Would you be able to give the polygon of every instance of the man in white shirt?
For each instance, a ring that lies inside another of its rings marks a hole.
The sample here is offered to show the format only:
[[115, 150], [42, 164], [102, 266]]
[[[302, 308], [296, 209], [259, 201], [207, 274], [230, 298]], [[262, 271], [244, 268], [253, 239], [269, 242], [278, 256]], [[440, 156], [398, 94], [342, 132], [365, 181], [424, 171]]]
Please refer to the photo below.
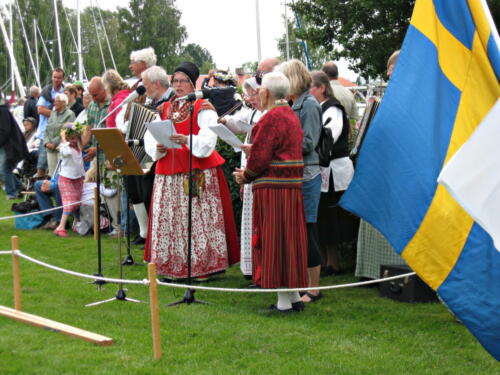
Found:
[[334, 93], [335, 98], [341, 103], [344, 108], [347, 115], [350, 120], [357, 120], [358, 117], [356, 104], [353, 93], [348, 89], [343, 86], [338, 79], [339, 75], [337, 65], [333, 62], [329, 61], [324, 64], [321, 70], [326, 73], [330, 81], [330, 84]]

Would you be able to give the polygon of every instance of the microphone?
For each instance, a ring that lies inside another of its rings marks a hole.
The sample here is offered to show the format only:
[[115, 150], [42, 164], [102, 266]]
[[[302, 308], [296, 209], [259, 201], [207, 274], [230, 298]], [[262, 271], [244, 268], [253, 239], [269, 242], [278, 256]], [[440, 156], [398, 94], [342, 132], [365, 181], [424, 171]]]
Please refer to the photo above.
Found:
[[144, 146], [144, 140], [142, 139], [127, 139], [126, 142], [128, 146]]
[[194, 101], [198, 99], [205, 99], [210, 97], [211, 95], [210, 89], [202, 89], [204, 90], [194, 92], [189, 94], [182, 97], [176, 98], [175, 101], [185, 100], [190, 101]]
[[129, 94], [125, 100], [121, 103], [122, 106], [127, 104], [131, 102], [137, 98], [138, 97], [142, 95], [146, 92], [146, 88], [144, 86], [140, 85], [133, 92]]

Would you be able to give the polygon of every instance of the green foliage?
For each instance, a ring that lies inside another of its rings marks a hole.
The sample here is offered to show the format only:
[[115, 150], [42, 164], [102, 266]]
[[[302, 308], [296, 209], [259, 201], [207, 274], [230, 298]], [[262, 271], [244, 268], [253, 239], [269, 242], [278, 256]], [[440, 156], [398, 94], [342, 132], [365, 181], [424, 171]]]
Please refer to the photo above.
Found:
[[244, 73], [254, 73], [257, 71], [258, 63], [260, 62], [256, 61], [253, 62], [249, 61], [251, 62], [246, 62], [242, 64], [241, 68], [242, 68]]
[[[276, 294], [228, 293], [197, 291], [196, 298], [212, 303], [208, 305], [195, 304], [166, 307], [167, 303], [182, 299], [184, 290], [161, 286], [158, 290], [163, 358], [153, 361], [148, 290], [144, 285], [126, 285], [128, 297], [139, 299], [144, 303], [116, 301], [88, 308], [84, 304], [114, 297], [117, 289], [116, 284], [105, 284], [100, 291], [87, 280], [50, 270], [22, 259], [20, 261], [23, 311], [114, 338], [113, 346], [102, 347], [54, 332], [0, 317], [0, 374], [5, 375], [65, 375], [84, 374], [93, 375], [136, 374], [140, 375], [185, 374], [265, 374], [288, 375], [294, 374], [339, 375], [379, 374], [390, 375], [481, 375], [498, 373], [498, 362], [489, 356], [463, 325], [458, 324], [441, 304], [406, 304], [379, 297], [376, 288], [355, 288], [324, 291], [322, 300], [307, 306], [305, 313], [282, 316], [271, 316], [257, 312], [275, 301]], [[24, 231], [14, 229], [14, 221], [0, 221], [0, 250], [10, 250], [10, 235], [18, 235], [21, 252], [54, 265], [88, 274], [96, 273], [96, 243], [91, 236], [80, 237], [69, 231], [70, 238], [57, 238], [49, 231], [38, 230]], [[0, 255], [0, 305], [13, 307], [11, 255]], [[108, 277], [119, 277], [117, 240], [102, 238], [102, 273]], [[248, 284], [235, 265], [206, 286], [245, 288]], [[130, 266], [124, 268], [123, 278], [141, 280], [147, 277], [146, 267]], [[355, 280], [352, 274], [322, 278], [322, 285], [349, 283]], [[0, 218], [11, 214], [4, 193], [0, 191]], [[139, 247], [132, 247], [132, 255], [139, 264], [143, 253]]]
[[[289, 49], [289, 55], [290, 59], [296, 58], [300, 60], [306, 65], [306, 59], [302, 41], [298, 36], [299, 31], [293, 21], [288, 21], [288, 27], [289, 33], [288, 37]], [[313, 70], [319, 70], [325, 62], [331, 60], [331, 56], [324, 46], [313, 46], [308, 43], [307, 47]], [[280, 56], [282, 60], [287, 60], [286, 45], [286, 33], [278, 40], [278, 48], [280, 52]], [[302, 28], [307, 28], [307, 26], [301, 21]]]
[[236, 153], [233, 148], [223, 141], [219, 140], [216, 149], [219, 153], [226, 161], [222, 166], [229, 188], [233, 205], [235, 220], [237, 228], [240, 228], [241, 219], [242, 203], [240, 196], [240, 187], [236, 182], [232, 174], [236, 168], [240, 168], [240, 153]]
[[[409, 24], [415, 0], [297, 0], [291, 7], [301, 18], [305, 28], [296, 34], [309, 42], [309, 47], [314, 48], [322, 47], [330, 52], [331, 56], [336, 59], [343, 57], [350, 61], [350, 68], [364, 77], [375, 77], [379, 75], [385, 75], [387, 58], [396, 50], [400, 49]], [[500, 19], [500, 0], [486, 0], [491, 9], [493, 18], [497, 24]]]
[[198, 44], [190, 43], [183, 48], [182, 57], [185, 61], [190, 61], [197, 65], [200, 69], [200, 73], [204, 74], [208, 73], [208, 70], [215, 66], [214, 65], [213, 58], [209, 51], [205, 49]]

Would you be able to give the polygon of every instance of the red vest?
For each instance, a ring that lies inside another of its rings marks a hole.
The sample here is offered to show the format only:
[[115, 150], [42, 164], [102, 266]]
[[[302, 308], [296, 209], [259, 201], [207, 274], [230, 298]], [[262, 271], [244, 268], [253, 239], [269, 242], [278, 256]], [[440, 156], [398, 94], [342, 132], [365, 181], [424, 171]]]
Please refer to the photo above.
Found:
[[[189, 148], [183, 144], [181, 149], [168, 149], [166, 156], [165, 156], [157, 161], [155, 174], [170, 175], [181, 173], [187, 173], [189, 170]], [[199, 158], [193, 155], [192, 164], [192, 168], [203, 170], [216, 167], [224, 164], [225, 160], [214, 150], [211, 155], [205, 158]], [[190, 123], [190, 115], [183, 122], [176, 122], [172, 119], [170, 119], [173, 123], [178, 134], [189, 135]], [[199, 128], [197, 119], [203, 100], [199, 99], [194, 102], [193, 123], [193, 135], [197, 135], [200, 129]], [[161, 117], [164, 121], [167, 117], [168, 109], [172, 102], [166, 102], [164, 106]]]

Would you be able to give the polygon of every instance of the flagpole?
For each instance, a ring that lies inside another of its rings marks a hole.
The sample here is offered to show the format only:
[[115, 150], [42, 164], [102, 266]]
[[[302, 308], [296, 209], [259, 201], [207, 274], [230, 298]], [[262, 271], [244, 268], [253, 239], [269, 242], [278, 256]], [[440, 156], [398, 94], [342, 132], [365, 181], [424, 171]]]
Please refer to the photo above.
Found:
[[260, 19], [259, 4], [259, 0], [255, 0], [256, 12], [256, 21], [257, 39], [258, 59], [258, 61], [261, 61], [262, 58], [261, 53], [261, 46], [260, 27]]

